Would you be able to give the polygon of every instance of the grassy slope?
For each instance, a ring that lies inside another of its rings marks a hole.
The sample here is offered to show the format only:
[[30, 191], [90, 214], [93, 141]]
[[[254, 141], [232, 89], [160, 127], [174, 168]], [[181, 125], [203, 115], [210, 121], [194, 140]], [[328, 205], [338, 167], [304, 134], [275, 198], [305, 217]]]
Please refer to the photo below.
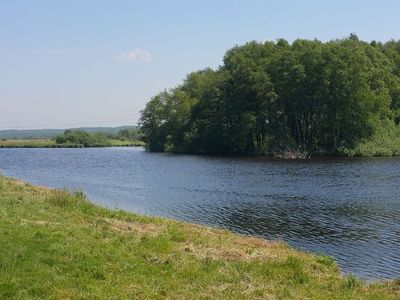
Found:
[[[33, 148], [58, 147], [71, 147], [71, 145], [62, 145], [56, 144], [54, 140], [48, 139], [9, 139], [7, 140], [0, 140], [0, 148], [17, 148], [22, 147]], [[144, 143], [140, 141], [130, 141], [114, 140], [110, 140], [111, 146], [117, 147], [118, 146], [144, 146]]]
[[399, 281], [378, 283], [369, 285], [350, 277], [342, 277], [334, 261], [327, 257], [317, 256], [294, 250], [283, 243], [241, 236], [225, 231], [157, 218], [145, 217], [119, 211], [109, 210], [90, 204], [81, 193], [73, 194], [34, 186], [0, 176], [0, 298], [90, 298], [191, 299], [212, 298], [235, 299], [247, 298], [280, 299], [294, 298], [301, 299], [393, 299], [400, 296], [400, 285]]

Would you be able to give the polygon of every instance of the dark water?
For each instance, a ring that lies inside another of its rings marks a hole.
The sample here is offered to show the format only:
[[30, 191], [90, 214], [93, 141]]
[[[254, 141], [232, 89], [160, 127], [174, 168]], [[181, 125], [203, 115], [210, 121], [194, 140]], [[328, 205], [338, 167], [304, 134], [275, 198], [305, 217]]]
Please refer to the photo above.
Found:
[[89, 149], [0, 149], [0, 168], [5, 175], [17, 177], [38, 184], [54, 187], [66, 187], [72, 189], [83, 189], [93, 201], [111, 207], [117, 207], [145, 214], [157, 215], [231, 229], [237, 232], [252, 234], [274, 239], [283, 239], [298, 248], [329, 254], [336, 258], [344, 272], [356, 274], [363, 278], [370, 279], [400, 277], [400, 158], [350, 159], [325, 159], [306, 161], [276, 161], [256, 159], [186, 156], [147, 153], [137, 148], [93, 148]]

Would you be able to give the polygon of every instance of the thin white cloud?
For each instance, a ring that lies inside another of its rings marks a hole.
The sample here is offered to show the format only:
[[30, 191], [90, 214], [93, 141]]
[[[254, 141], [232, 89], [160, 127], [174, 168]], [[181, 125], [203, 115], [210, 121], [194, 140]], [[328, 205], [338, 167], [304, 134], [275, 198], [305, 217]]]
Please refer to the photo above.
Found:
[[139, 48], [137, 48], [130, 52], [120, 54], [117, 58], [120, 60], [131, 62], [138, 61], [143, 61], [148, 62], [152, 61], [152, 57], [149, 51]]

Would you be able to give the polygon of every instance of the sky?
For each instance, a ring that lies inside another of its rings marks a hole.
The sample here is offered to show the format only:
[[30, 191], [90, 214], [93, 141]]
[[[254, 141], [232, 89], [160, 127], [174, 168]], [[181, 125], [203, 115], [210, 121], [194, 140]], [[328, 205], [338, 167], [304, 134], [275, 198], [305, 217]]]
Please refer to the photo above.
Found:
[[216, 68], [222, 63], [223, 56], [227, 49], [253, 40], [262, 41], [284, 38], [290, 41], [300, 38], [327, 40], [346, 37], [355, 32], [360, 39], [386, 41], [392, 39], [400, 39], [400, 1], [396, 0], [339, 0], [335, 1], [307, 0], [300, 1], [214, 0], [183, 1], [87, 0], [40, 0], [36, 1], [0, 0], [0, 129], [57, 128], [69, 128], [83, 126], [115, 126], [136, 124], [147, 101], [162, 90], [178, 85], [188, 73], [207, 67]]

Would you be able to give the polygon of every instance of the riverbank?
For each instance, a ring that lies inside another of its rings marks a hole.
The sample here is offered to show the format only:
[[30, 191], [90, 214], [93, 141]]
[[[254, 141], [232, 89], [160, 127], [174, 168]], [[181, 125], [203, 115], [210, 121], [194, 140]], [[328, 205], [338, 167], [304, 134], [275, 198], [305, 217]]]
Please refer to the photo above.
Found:
[[400, 282], [396, 281], [368, 284], [353, 277], [343, 277], [334, 261], [327, 257], [312, 255], [292, 249], [284, 243], [237, 235], [227, 231], [158, 218], [140, 216], [122, 211], [107, 210], [90, 203], [81, 192], [73, 194], [32, 185], [0, 176], [0, 287], [0, 298], [152, 298], [213, 298], [314, 299], [395, 299], [400, 296]]
[[[77, 144], [56, 144], [55, 140], [49, 139], [2, 139], [0, 142], [0, 148], [79, 148], [84, 146]], [[119, 140], [113, 139], [109, 140], [109, 144], [105, 145], [96, 145], [96, 147], [124, 147], [135, 146], [140, 147], [145, 145], [142, 141], [137, 141]]]

